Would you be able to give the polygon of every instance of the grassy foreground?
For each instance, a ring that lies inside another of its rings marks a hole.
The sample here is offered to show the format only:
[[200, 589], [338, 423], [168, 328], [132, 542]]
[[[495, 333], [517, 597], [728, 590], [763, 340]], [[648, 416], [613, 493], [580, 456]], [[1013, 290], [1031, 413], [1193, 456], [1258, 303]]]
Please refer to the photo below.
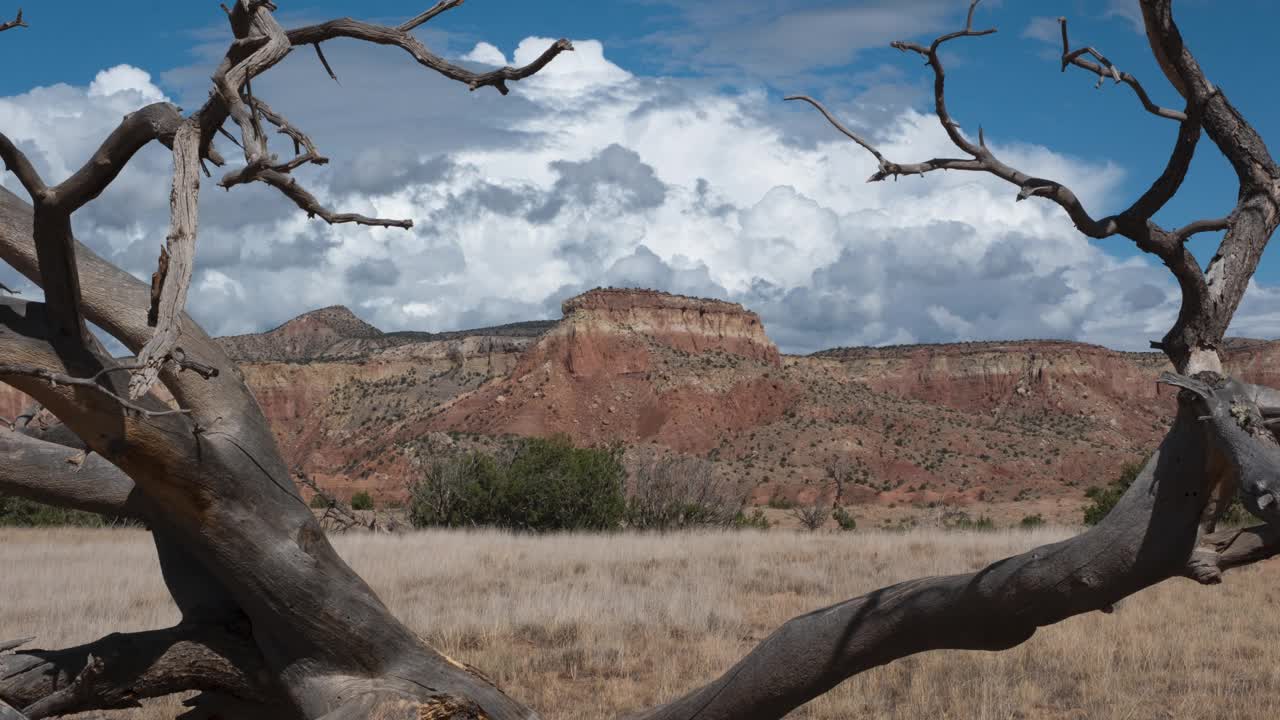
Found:
[[[495, 532], [429, 532], [398, 536], [348, 535], [334, 539], [338, 549], [410, 626], [450, 655], [475, 665], [550, 720], [606, 720], [626, 710], [660, 701], [717, 675], [779, 624], [794, 615], [911, 577], [972, 571], [1000, 557], [1067, 536], [1065, 530], [996, 533], [860, 532], [842, 534], [720, 533], [662, 536], [564, 536], [516, 537]], [[1094, 613], [1042, 630], [1030, 642], [1006, 653], [948, 652], [915, 656], [860, 676], [792, 715], [801, 718], [1053, 718], [1058, 719], [1275, 718], [1280, 711], [1280, 615], [1280, 564], [1272, 562], [1229, 575], [1225, 585], [1210, 589], [1176, 579], [1125, 601], [1112, 616]], [[130, 530], [24, 530], [0, 529], [0, 640], [39, 634], [35, 646], [56, 647], [87, 641], [107, 633], [162, 627], [176, 621], [146, 533]], [[171, 698], [138, 710], [92, 716], [157, 720], [177, 715], [179, 704]]]

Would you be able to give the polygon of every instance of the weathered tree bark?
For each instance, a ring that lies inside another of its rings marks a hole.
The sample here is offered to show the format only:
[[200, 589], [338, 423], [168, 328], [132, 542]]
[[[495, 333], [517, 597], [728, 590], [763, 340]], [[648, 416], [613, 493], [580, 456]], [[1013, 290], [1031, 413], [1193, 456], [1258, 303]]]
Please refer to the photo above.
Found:
[[[239, 127], [245, 166], [223, 175], [223, 187], [258, 181], [278, 188], [306, 211], [329, 221], [405, 227], [412, 223], [329, 212], [288, 176], [298, 166], [326, 161], [308, 138], [252, 94], [251, 81], [301, 44], [312, 44], [331, 76], [319, 43], [342, 37], [401, 47], [424, 66], [479, 89], [527, 78], [571, 46], [562, 40], [529, 66], [476, 74], [434, 56], [411, 31], [461, 2], [445, 0], [394, 29], [345, 19], [286, 32], [276, 24], [269, 1], [238, 0], [228, 12], [236, 38], [218, 70], [211, 100], [188, 118], [168, 104], [151, 105], [126, 118], [85, 167], [59, 186], [48, 187], [18, 149], [0, 134], [0, 156], [31, 196], [34, 208], [0, 187], [0, 257], [45, 290], [45, 303], [0, 302], [0, 379], [30, 394], [71, 431], [0, 430], [0, 490], [63, 506], [138, 518], [152, 530], [166, 583], [184, 619], [173, 629], [107, 637], [79, 648], [0, 655], [0, 715], [39, 717], [132, 705], [142, 698], [201, 689], [190, 718], [536, 718], [478, 672], [431, 649], [400, 622], [333, 550], [287, 472], [263, 414], [231, 359], [182, 310], [196, 241], [198, 163], [223, 164], [211, 141], [229, 118]], [[779, 629], [722, 677], [664, 706], [638, 714], [645, 719], [778, 718], [856, 673], [913, 653], [939, 648], [1004, 649], [1026, 641], [1039, 627], [1094, 610], [1173, 576], [1215, 583], [1224, 571], [1280, 552], [1280, 447], [1266, 422], [1280, 414], [1280, 392], [1222, 378], [1217, 349], [1278, 220], [1280, 174], [1258, 135], [1205, 78], [1174, 26], [1169, 0], [1142, 0], [1152, 51], [1187, 103], [1183, 111], [1155, 107], [1139, 82], [1091, 48], [1071, 51], [1063, 23], [1063, 63], [1128, 84], [1151, 115], [1180, 123], [1166, 170], [1134, 204], [1118, 215], [1095, 220], [1071, 190], [1052, 180], [1032, 177], [999, 161], [980, 133], [976, 143], [962, 134], [946, 109], [941, 44], [994, 31], [973, 30], [974, 1], [964, 28], [930, 44], [894, 43], [927, 59], [935, 75], [935, 110], [948, 136], [968, 157], [895, 164], [808, 97], [838, 128], [877, 158], [876, 180], [943, 169], [989, 172], [1019, 187], [1018, 198], [1044, 197], [1060, 205], [1082, 232], [1098, 239], [1120, 234], [1163, 260], [1184, 292], [1179, 320], [1161, 344], [1180, 374], [1164, 380], [1181, 388], [1172, 431], [1111, 515], [1079, 537], [1008, 558], [974, 574], [910, 581], [796, 618]], [[175, 152], [173, 219], [168, 247], [151, 286], [141, 283], [74, 240], [70, 215], [105, 189], [137, 150], [153, 140]], [[1239, 204], [1225, 217], [1166, 231], [1150, 220], [1178, 191], [1203, 132], [1232, 163], [1240, 180]], [[1238, 490], [1265, 525], [1241, 531], [1213, 533], [1221, 498]], [[1226, 229], [1222, 247], [1206, 272], [1184, 246], [1194, 233]], [[91, 321], [140, 355], [138, 363], [116, 362], [87, 331]], [[264, 119], [295, 143], [295, 158], [281, 163], [268, 149]], [[177, 407], [161, 402], [150, 390], [162, 383]]]

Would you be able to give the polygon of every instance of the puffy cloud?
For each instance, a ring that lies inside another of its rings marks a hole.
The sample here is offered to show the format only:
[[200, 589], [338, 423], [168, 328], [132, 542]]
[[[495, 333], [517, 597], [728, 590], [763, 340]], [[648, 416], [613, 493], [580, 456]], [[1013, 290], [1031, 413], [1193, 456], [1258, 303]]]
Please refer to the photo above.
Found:
[[659, 207], [665, 200], [666, 186], [656, 178], [653, 168], [642, 162], [638, 154], [615, 143], [608, 146], [593, 157], [583, 161], [553, 161], [550, 166], [558, 177], [543, 205], [529, 213], [529, 220], [542, 223], [553, 221], [567, 203], [576, 202], [597, 212], [608, 207], [617, 215]]
[[469, 61], [492, 66], [504, 66], [508, 64], [506, 57], [496, 46], [486, 42], [478, 42], [471, 51], [461, 57], [462, 59]]
[[[580, 40], [574, 42], [574, 52], [562, 53], [549, 65], [533, 77], [521, 82], [523, 88], [547, 99], [556, 98], [565, 101], [595, 90], [619, 84], [631, 79], [632, 75], [605, 58], [603, 44], [597, 40]], [[523, 66], [533, 62], [557, 41], [549, 38], [531, 37], [523, 40], [514, 51], [514, 65]]]
[[[1057, 336], [1137, 349], [1163, 334], [1176, 314], [1177, 289], [1165, 270], [1144, 257], [1117, 259], [1079, 234], [1058, 207], [1042, 200], [1014, 202], [1015, 189], [989, 176], [954, 172], [867, 185], [875, 160], [837, 134], [809, 109], [785, 106], [759, 89], [727, 91], [704, 80], [633, 76], [610, 61], [597, 41], [579, 41], [538, 77], [512, 85], [512, 95], [468, 91], [376, 47], [336, 45], [329, 58], [354, 80], [323, 94], [309, 91], [316, 68], [287, 60], [254, 88], [315, 139], [333, 164], [298, 174], [322, 201], [338, 209], [415, 220], [412, 231], [327, 224], [307, 218], [271, 188], [247, 185], [226, 193], [207, 182], [202, 194], [201, 232], [190, 309], [214, 334], [263, 330], [312, 308], [342, 302], [384, 329], [442, 330], [556, 316], [562, 299], [596, 285], [647, 287], [738, 301], [761, 313], [772, 336], [787, 351], [806, 352], [837, 345]], [[91, 88], [52, 87], [0, 100], [14, 137], [48, 168], [76, 167], [146, 91], [143, 76], [113, 69]], [[143, 152], [110, 190], [75, 219], [81, 237], [140, 278], [149, 276], [166, 227], [169, 161], [162, 148]], [[912, 110], [906, 97], [889, 93], [879, 105], [836, 108], [894, 159], [912, 160], [954, 153], [935, 117]], [[1063, 180], [1098, 214], [1114, 210], [1124, 173], [1115, 165], [1061, 155], [1039, 146], [987, 138], [997, 156], [1029, 173]], [[1254, 286], [1241, 309], [1236, 332], [1274, 337], [1280, 290]], [[514, 63], [527, 62], [551, 41], [529, 38], [514, 50]], [[502, 51], [480, 43], [465, 59], [497, 62]], [[203, 77], [183, 70], [165, 77]]]
[[150, 74], [138, 68], [122, 64], [99, 72], [89, 86], [88, 93], [89, 97], [104, 97], [122, 93], [134, 94], [146, 103], [156, 102], [164, 99], [164, 93], [152, 83]]

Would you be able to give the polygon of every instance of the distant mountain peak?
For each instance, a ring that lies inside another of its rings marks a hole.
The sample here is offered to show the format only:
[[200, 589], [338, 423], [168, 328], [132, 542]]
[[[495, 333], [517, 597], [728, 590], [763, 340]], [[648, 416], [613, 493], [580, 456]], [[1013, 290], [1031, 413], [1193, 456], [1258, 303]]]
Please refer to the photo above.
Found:
[[332, 331], [339, 337], [345, 339], [370, 339], [383, 336], [383, 332], [360, 318], [344, 305], [333, 305], [304, 313], [290, 320], [267, 333], [287, 332], [291, 329], [309, 325], [320, 325]]

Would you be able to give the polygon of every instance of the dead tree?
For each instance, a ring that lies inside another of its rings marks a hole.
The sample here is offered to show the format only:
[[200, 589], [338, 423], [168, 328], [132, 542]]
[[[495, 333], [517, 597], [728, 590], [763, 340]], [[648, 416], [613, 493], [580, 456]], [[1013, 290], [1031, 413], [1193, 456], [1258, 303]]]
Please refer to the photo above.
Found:
[[[240, 0], [227, 11], [236, 37], [215, 77], [215, 92], [200, 111], [185, 117], [170, 105], [153, 105], [127, 117], [85, 167], [58, 186], [48, 187], [18, 150], [0, 135], [0, 156], [29, 192], [34, 207], [0, 189], [0, 257], [44, 289], [45, 303], [0, 302], [0, 379], [37, 398], [70, 432], [0, 432], [0, 490], [58, 505], [142, 519], [151, 528], [164, 576], [184, 619], [172, 629], [111, 635], [81, 647], [0, 655], [0, 717], [40, 717], [134, 705], [142, 698], [198, 689], [189, 718], [537, 718], [472, 668], [438, 654], [392, 616], [368, 586], [335, 554], [291, 480], [260, 409], [233, 363], [183, 311], [194, 240], [199, 162], [220, 163], [212, 138], [229, 118], [239, 127], [246, 165], [221, 179], [226, 187], [257, 179], [281, 190], [305, 210], [332, 222], [399, 223], [331, 213], [287, 176], [299, 165], [322, 160], [309, 139], [250, 93], [250, 82], [295, 47], [345, 37], [401, 47], [425, 66], [477, 88], [529, 77], [569, 45], [561, 41], [529, 67], [477, 75], [434, 56], [410, 34], [415, 27], [462, 1], [446, 0], [395, 29], [345, 19], [285, 32], [276, 23], [267, 0]], [[1280, 525], [1214, 533], [1215, 498], [1239, 490], [1249, 510], [1268, 522], [1279, 519], [1280, 448], [1267, 423], [1280, 414], [1280, 392], [1222, 376], [1217, 348], [1280, 215], [1280, 173], [1261, 138], [1203, 73], [1174, 25], [1170, 0], [1142, 0], [1151, 49], [1186, 104], [1182, 111], [1155, 107], [1137, 82], [1093, 50], [1064, 47], [1063, 63], [1130, 85], [1149, 112], [1180, 125], [1167, 169], [1132, 206], [1118, 215], [1095, 220], [1069, 189], [1050, 179], [1031, 177], [999, 161], [980, 135], [976, 143], [961, 133], [946, 109], [940, 47], [951, 40], [992, 33], [967, 26], [928, 45], [894, 44], [926, 58], [935, 76], [936, 109], [945, 131], [967, 157], [894, 164], [852, 132], [833, 122], [876, 156], [881, 168], [872, 180], [945, 168], [992, 173], [1018, 187], [1018, 198], [1040, 197], [1057, 203], [1091, 237], [1125, 236], [1166, 262], [1182, 287], [1182, 313], [1161, 345], [1179, 372], [1163, 378], [1180, 389], [1173, 428], [1107, 520], [1080, 536], [1003, 560], [977, 573], [909, 581], [790, 620], [721, 677], [665, 705], [635, 715], [650, 720], [777, 719], [848, 677], [913, 653], [944, 648], [999, 650], [1025, 642], [1038, 627], [1111, 606], [1127, 595], [1176, 576], [1217, 583], [1223, 571], [1272, 556], [1280, 546]], [[173, 222], [159, 269], [150, 289], [75, 241], [69, 216], [104, 190], [136, 150], [154, 140], [174, 148]], [[1201, 134], [1206, 134], [1238, 172], [1239, 202], [1224, 218], [1164, 230], [1150, 219], [1177, 192]], [[1184, 246], [1188, 236], [1208, 229], [1226, 229], [1219, 255], [1202, 270]], [[136, 362], [116, 363], [85, 329], [91, 321], [140, 355]], [[264, 123], [275, 125], [298, 145], [294, 159], [280, 163], [266, 151]], [[177, 404], [164, 404], [148, 389], [159, 381]]]
[[[311, 46], [331, 74], [321, 43], [343, 38], [399, 47], [425, 67], [477, 90], [490, 86], [505, 94], [508, 83], [532, 76], [572, 45], [561, 39], [528, 66], [476, 73], [436, 56], [415, 37], [413, 30], [462, 1], [445, 0], [394, 28], [345, 19], [288, 30], [278, 25], [268, 0], [239, 0], [226, 9], [235, 38], [214, 75], [210, 99], [189, 116], [165, 102], [129, 114], [79, 171], [51, 186], [8, 138], [0, 134], [0, 158], [29, 194], [31, 205], [0, 189], [0, 258], [44, 289], [44, 303], [0, 299], [0, 380], [28, 393], [63, 422], [70, 438], [42, 438], [13, 430], [0, 433], [0, 490], [57, 505], [141, 519], [152, 529], [166, 581], [184, 620], [166, 631], [109, 636], [79, 648], [55, 651], [28, 650], [0, 657], [0, 700], [32, 718], [135, 705], [140, 698], [201, 689], [190, 717], [284, 718], [451, 717], [527, 718], [532, 714], [476, 671], [437, 653], [394, 617], [372, 591], [335, 553], [291, 479], [267, 424], [237, 367], [184, 312], [196, 241], [198, 193], [202, 164], [224, 165], [213, 139], [230, 119], [244, 163], [219, 179], [225, 189], [256, 181], [275, 187], [306, 212], [330, 222], [409, 228], [411, 222], [334, 213], [289, 175], [300, 166], [327, 162], [310, 138], [252, 92], [252, 81], [298, 47]], [[75, 241], [70, 216], [109, 186], [139, 149], [153, 141], [171, 147], [174, 160], [170, 229], [150, 288]], [[116, 362], [87, 329], [91, 321], [139, 355], [133, 362]], [[270, 153], [266, 130], [273, 125], [294, 147], [287, 160]], [[174, 404], [163, 403], [152, 390], [161, 382]]]

